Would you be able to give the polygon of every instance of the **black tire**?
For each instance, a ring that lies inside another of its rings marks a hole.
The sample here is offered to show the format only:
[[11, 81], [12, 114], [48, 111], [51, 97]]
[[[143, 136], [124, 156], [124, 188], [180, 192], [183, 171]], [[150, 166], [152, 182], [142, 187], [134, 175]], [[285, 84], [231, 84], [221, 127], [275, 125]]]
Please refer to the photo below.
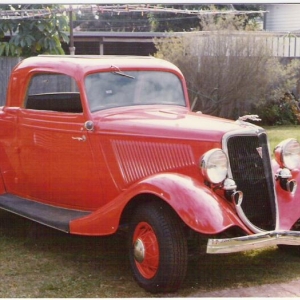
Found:
[[169, 292], [173, 292], [178, 290], [186, 275], [188, 257], [187, 250], [187, 244], [182, 225], [177, 215], [165, 203], [149, 202], [138, 207], [132, 217], [129, 229], [129, 258], [134, 278], [140, 286], [150, 293]]

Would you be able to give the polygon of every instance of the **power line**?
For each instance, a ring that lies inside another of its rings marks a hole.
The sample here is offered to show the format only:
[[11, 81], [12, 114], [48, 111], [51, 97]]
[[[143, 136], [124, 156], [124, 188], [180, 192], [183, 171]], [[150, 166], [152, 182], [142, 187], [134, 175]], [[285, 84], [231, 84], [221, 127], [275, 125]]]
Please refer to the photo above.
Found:
[[42, 18], [49, 16], [53, 13], [50, 9], [28, 9], [24, 10], [0, 10], [0, 20], [23, 19]]
[[156, 5], [129, 5], [106, 5], [104, 6], [92, 5], [88, 7], [84, 6], [68, 7], [56, 8], [52, 9], [48, 8], [42, 9], [34, 9], [6, 10], [0, 10], [0, 20], [19, 19], [29, 19], [44, 18], [53, 14], [62, 14], [67, 15], [68, 12], [91, 12], [94, 14], [101, 13], [122, 14], [120, 13], [138, 12], [142, 14], [149, 13], [167, 13], [182, 14], [193, 15], [197, 16], [204, 15], [232, 14], [234, 15], [249, 14], [263, 14], [267, 12], [262, 10], [256, 11], [241, 11], [235, 10], [232, 6], [230, 10], [225, 10], [185, 9], [179, 9], [173, 8], [163, 7]]
[[255, 11], [237, 11], [231, 4], [230, 9], [226, 10], [216, 10], [194, 9], [179, 9], [166, 7], [162, 7], [157, 5], [129, 5], [115, 5], [107, 6], [109, 5], [101, 6], [92, 6], [91, 8], [93, 12], [98, 12], [102, 13], [106, 12], [117, 13], [131, 12], [150, 13], [148, 12], [157, 13], [167, 13], [182, 14], [205, 15], [230, 14], [235, 14], [233, 15], [242, 14], [262, 14], [268, 12], [263, 10]]

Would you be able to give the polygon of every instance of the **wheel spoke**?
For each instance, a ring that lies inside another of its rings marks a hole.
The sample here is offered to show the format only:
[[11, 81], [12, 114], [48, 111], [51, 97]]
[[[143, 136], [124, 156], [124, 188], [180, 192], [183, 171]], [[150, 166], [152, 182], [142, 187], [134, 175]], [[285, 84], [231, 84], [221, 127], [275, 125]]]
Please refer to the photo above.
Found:
[[143, 259], [138, 261], [136, 259], [136, 264], [141, 273], [144, 277], [149, 279], [155, 276], [158, 269], [159, 261], [159, 247], [157, 239], [155, 233], [152, 228], [149, 224], [145, 222], [140, 222], [136, 228], [134, 235], [134, 244], [138, 239], [142, 246], [143, 252]]

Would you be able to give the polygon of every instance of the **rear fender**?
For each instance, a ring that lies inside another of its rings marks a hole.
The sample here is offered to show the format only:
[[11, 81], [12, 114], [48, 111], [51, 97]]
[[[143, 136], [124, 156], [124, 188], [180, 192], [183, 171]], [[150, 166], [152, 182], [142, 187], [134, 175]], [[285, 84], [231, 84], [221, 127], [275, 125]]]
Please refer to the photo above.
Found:
[[89, 215], [81, 219], [75, 220], [70, 223], [70, 232], [76, 234], [99, 235], [105, 235], [114, 233], [118, 228], [121, 216], [124, 209], [131, 199], [141, 194], [151, 194], [156, 196], [166, 202], [172, 207], [187, 226], [198, 232], [205, 234], [216, 234], [221, 232], [232, 226], [237, 225], [247, 232], [249, 231], [236, 216], [228, 203], [224, 200], [220, 198], [207, 187], [199, 182], [189, 177], [180, 174], [168, 173], [164, 173], [149, 177], [139, 182], [103, 207]]

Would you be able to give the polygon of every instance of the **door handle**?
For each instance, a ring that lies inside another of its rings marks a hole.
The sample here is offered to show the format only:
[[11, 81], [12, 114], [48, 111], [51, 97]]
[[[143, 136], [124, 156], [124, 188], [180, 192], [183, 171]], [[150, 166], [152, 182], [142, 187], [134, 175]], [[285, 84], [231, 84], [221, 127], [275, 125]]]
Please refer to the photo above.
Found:
[[82, 141], [86, 141], [86, 136], [84, 135], [81, 136], [83, 137], [72, 137], [73, 140]]

